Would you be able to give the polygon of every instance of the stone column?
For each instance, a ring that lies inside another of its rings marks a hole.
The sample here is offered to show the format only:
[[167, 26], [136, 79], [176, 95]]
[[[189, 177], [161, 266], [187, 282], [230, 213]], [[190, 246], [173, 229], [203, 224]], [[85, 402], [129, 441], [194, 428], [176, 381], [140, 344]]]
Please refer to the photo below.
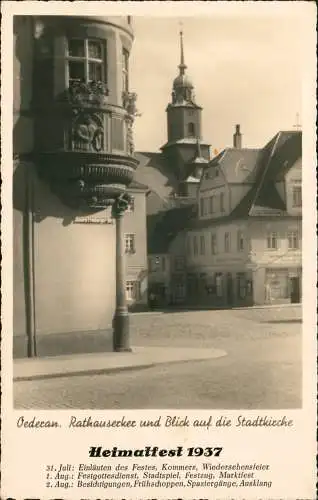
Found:
[[117, 198], [112, 208], [112, 214], [116, 221], [116, 305], [115, 314], [113, 320], [113, 350], [116, 352], [131, 352], [129, 333], [129, 318], [126, 300], [126, 288], [124, 262], [124, 246], [122, 226], [122, 222], [125, 211], [127, 209], [130, 199], [129, 194], [124, 194]]

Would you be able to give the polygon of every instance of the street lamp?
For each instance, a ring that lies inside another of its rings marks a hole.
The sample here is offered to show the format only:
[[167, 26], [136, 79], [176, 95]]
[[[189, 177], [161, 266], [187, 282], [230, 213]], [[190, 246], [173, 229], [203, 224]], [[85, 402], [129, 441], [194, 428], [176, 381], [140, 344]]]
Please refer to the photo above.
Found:
[[112, 206], [112, 215], [116, 222], [116, 306], [113, 321], [113, 350], [116, 352], [131, 352], [129, 332], [129, 318], [126, 297], [125, 275], [124, 266], [124, 255], [125, 251], [123, 239], [122, 222], [124, 214], [128, 207], [131, 201], [131, 197], [128, 193], [124, 193], [117, 198]]

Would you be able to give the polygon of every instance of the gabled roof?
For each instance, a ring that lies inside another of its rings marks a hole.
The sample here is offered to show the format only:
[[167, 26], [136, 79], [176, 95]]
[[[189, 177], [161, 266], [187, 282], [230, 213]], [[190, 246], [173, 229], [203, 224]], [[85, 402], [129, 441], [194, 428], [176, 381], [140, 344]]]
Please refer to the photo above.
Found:
[[300, 131], [279, 132], [265, 147], [262, 151], [262, 155], [260, 159], [260, 164], [258, 167], [257, 177], [255, 182], [256, 186], [255, 193], [249, 211], [248, 215], [257, 215], [271, 212], [277, 216], [277, 211], [282, 214], [286, 213], [286, 207], [283, 200], [279, 195], [275, 186], [275, 182], [283, 177], [285, 174], [302, 155], [302, 135]]
[[153, 254], [155, 253], [160, 254], [167, 253], [169, 249], [170, 244], [176, 236], [179, 233], [189, 226], [189, 222], [194, 216], [196, 212], [196, 206], [193, 204], [182, 207], [175, 208], [152, 215], [147, 217], [147, 239], [148, 253]]
[[[252, 216], [282, 216], [287, 215], [286, 207], [284, 202], [276, 189], [275, 182], [283, 178], [286, 173], [302, 155], [302, 135], [301, 131], [282, 131], [277, 134], [260, 150], [253, 150], [258, 153], [255, 158], [255, 163], [252, 167], [252, 173], [250, 179], [254, 180], [253, 185], [241, 201], [228, 216], [216, 219], [199, 221], [195, 224], [196, 227], [207, 226], [213, 223], [220, 223], [220, 221], [232, 220]], [[228, 161], [230, 158], [237, 159], [231, 153], [226, 160], [226, 155], [227, 149], [209, 163], [211, 164], [215, 160], [217, 164]], [[227, 171], [234, 172], [231, 168]]]

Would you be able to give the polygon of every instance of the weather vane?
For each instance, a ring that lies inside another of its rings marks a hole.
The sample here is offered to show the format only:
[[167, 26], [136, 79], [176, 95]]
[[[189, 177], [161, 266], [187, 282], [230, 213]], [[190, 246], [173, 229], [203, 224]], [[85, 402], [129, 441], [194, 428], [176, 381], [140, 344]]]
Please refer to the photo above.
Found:
[[300, 116], [298, 112], [296, 114], [296, 122], [293, 126], [296, 130], [300, 130], [301, 129]]

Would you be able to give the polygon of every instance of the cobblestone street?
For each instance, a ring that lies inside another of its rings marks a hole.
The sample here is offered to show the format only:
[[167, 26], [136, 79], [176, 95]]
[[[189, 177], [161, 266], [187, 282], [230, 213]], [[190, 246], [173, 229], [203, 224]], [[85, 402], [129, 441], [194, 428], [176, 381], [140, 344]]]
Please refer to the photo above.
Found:
[[242, 309], [215, 311], [160, 312], [131, 314], [131, 324], [132, 346], [197, 347], [224, 349], [228, 354], [223, 358], [166, 365], [140, 370], [104, 375], [66, 377], [55, 379], [14, 382], [14, 398], [16, 408], [77, 408], [106, 409], [153, 408], [252, 409], [296, 408], [301, 406], [301, 306], [288, 306], [279, 308]]

